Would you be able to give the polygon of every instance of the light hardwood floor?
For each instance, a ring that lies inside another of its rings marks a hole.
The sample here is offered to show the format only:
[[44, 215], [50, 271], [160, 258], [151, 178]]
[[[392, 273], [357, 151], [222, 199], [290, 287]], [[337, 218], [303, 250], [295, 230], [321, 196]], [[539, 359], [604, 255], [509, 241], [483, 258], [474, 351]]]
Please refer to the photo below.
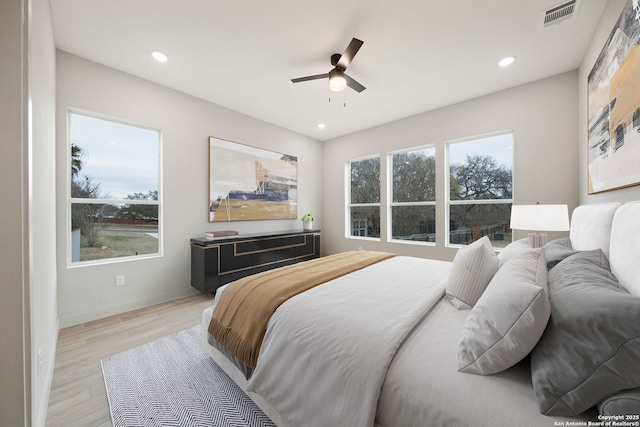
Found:
[[109, 356], [183, 330], [200, 323], [202, 311], [213, 304], [213, 294], [201, 294], [60, 330], [57, 344], [56, 359], [46, 421], [46, 427], [111, 427], [111, 423], [100, 361]]

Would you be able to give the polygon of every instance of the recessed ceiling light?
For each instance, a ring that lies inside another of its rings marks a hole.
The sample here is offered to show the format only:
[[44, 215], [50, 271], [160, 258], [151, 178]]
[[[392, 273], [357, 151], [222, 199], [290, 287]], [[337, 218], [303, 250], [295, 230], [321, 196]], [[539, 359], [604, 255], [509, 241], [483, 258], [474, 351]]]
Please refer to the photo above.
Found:
[[164, 53], [157, 51], [153, 51], [151, 54], [154, 59], [159, 62], [165, 62], [169, 59], [168, 58]]
[[323, 129], [327, 126], [323, 123], [320, 123], [316, 126], [320, 129]]
[[498, 64], [500, 67], [504, 67], [508, 66], [514, 62], [515, 58], [515, 57], [510, 56], [512, 57], [507, 57], [500, 60]]

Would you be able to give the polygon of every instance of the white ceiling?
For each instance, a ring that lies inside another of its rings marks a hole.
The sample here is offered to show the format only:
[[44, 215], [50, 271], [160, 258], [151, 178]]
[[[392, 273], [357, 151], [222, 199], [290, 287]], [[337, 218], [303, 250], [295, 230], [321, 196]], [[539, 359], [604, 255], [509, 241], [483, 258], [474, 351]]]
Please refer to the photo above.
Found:
[[[577, 17], [540, 31], [540, 15], [544, 10], [560, 4], [563, 0], [326, 0], [322, 1], [284, 0], [51, 0], [57, 48], [317, 139], [326, 140], [416, 114], [574, 69], [578, 67], [607, 2], [598, 0], [582, 0]], [[350, 89], [329, 96], [327, 79], [292, 84], [290, 78], [329, 72], [331, 54], [343, 52], [353, 36], [362, 40], [364, 44], [346, 72], [368, 88], [360, 94]], [[169, 61], [160, 65], [149, 56], [154, 49], [168, 54]], [[508, 68], [499, 68], [496, 63], [505, 56], [516, 56], [516, 61]], [[326, 128], [321, 130], [316, 125], [326, 122]]]

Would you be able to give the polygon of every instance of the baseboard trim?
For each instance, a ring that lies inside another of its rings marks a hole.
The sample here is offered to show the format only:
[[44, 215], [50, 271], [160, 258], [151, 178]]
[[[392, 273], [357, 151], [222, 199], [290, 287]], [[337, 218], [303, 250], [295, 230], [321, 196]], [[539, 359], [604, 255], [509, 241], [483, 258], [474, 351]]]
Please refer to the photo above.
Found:
[[154, 305], [167, 302], [186, 297], [199, 293], [197, 290], [189, 288], [178, 292], [146, 298], [123, 301], [107, 306], [59, 317], [59, 328], [65, 328], [97, 320]]

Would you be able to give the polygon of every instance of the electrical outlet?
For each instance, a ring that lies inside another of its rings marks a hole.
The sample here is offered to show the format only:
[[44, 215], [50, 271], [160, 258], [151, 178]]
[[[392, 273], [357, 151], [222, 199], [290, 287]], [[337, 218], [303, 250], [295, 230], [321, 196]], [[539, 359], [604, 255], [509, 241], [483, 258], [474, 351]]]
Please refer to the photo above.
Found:
[[123, 275], [117, 275], [115, 278], [115, 286], [124, 286], [125, 284], [125, 276]]

